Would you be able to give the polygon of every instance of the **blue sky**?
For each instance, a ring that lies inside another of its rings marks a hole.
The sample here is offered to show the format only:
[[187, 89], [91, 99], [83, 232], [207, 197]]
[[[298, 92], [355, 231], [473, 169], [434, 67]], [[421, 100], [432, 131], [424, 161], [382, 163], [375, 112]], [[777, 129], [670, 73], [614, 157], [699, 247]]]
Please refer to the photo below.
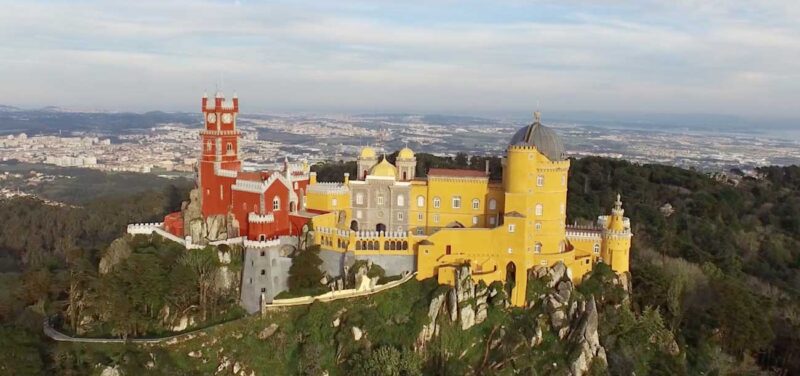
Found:
[[55, 105], [69, 108], [143, 111], [155, 109], [195, 111], [202, 93], [221, 85], [226, 92], [238, 91], [244, 110], [259, 112], [360, 112], [385, 111], [490, 114], [529, 112], [539, 103], [541, 110], [680, 113], [710, 113], [794, 118], [800, 91], [800, 1], [771, 0], [571, 1], [274, 1], [0, 1], [0, 103], [28, 107]]

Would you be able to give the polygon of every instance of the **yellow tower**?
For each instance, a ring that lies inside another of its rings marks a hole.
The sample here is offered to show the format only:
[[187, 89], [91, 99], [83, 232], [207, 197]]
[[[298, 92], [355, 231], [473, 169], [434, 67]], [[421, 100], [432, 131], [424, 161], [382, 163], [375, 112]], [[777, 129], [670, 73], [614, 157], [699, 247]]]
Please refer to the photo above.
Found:
[[617, 273], [629, 272], [629, 252], [631, 244], [632, 233], [628, 219], [624, 217], [624, 210], [622, 207], [621, 197], [618, 193], [614, 207], [611, 212], [611, 215], [600, 217], [600, 223], [603, 228], [603, 246], [601, 254], [604, 261]]

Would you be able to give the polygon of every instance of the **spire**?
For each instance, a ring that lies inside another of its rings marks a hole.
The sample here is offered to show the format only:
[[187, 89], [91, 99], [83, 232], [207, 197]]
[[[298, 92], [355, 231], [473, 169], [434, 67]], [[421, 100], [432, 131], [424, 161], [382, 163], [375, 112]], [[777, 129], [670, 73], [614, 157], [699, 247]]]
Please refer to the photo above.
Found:
[[541, 122], [541, 114], [539, 110], [537, 109], [534, 113], [534, 123], [536, 124], [540, 124]]

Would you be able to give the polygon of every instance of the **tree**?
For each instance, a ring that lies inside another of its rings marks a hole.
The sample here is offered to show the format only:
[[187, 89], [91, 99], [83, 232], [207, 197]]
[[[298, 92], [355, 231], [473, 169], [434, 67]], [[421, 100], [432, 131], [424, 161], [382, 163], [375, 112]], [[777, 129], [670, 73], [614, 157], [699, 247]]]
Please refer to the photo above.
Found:
[[309, 289], [319, 286], [319, 282], [322, 278], [323, 274], [319, 268], [323, 262], [319, 256], [320, 248], [317, 244], [305, 249], [301, 249], [297, 251], [289, 270], [288, 285], [290, 291], [297, 292], [302, 290]]
[[368, 350], [366, 354], [357, 354], [353, 356], [350, 363], [352, 368], [351, 374], [357, 376], [386, 375], [384, 376], [411, 376], [422, 375], [422, 363], [417, 355], [410, 351], [401, 351], [391, 346], [383, 346], [373, 350]]

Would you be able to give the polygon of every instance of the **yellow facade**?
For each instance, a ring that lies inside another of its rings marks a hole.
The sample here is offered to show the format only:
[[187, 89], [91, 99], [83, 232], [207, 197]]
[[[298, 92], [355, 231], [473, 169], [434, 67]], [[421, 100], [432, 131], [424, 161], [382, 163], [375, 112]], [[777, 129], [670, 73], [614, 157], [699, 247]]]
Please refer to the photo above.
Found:
[[[348, 183], [320, 188], [309, 186], [307, 208], [338, 213], [315, 222], [315, 241], [327, 249], [364, 255], [416, 254], [417, 279], [437, 277], [440, 283], [453, 284], [456, 267], [467, 263], [472, 266], [473, 279], [488, 283], [500, 281], [512, 286], [510, 297], [513, 306], [525, 305], [528, 270], [537, 266], [549, 266], [562, 261], [577, 284], [598, 260], [608, 263], [616, 273], [627, 272], [631, 237], [629, 220], [624, 217], [619, 196], [611, 215], [600, 216], [596, 225], [585, 227], [566, 226], [567, 185], [570, 162], [563, 155], [563, 146], [553, 131], [541, 125], [537, 116], [536, 122], [516, 133], [503, 160], [503, 182], [489, 182], [488, 173], [461, 170], [431, 169], [426, 179], [411, 179], [407, 202], [408, 231], [351, 231], [346, 226], [353, 214], [349, 201]], [[361, 152], [360, 164], [372, 163], [375, 172], [387, 176], [397, 173], [385, 159], [376, 165], [370, 150]], [[403, 149], [405, 161], [414, 160], [410, 149]], [[331, 205], [332, 196], [339, 198], [336, 205]]]

